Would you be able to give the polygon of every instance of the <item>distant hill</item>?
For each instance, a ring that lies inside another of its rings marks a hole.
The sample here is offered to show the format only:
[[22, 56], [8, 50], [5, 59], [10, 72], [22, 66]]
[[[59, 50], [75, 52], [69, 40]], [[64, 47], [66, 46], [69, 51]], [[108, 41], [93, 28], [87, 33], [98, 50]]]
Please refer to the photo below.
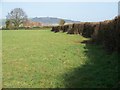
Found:
[[[59, 18], [49, 17], [37, 17], [33, 18], [30, 18], [30, 20], [36, 22], [40, 22], [47, 25], [54, 24], [59, 24], [59, 21], [63, 18]], [[66, 23], [76, 23], [81, 21], [76, 21], [65, 19], [64, 19]], [[4, 25], [3, 26], [5, 25], [5, 23], [6, 20], [5, 19], [0, 19], [0, 26]], [[2, 20], [2, 24], [1, 21]]]
[[[58, 24], [59, 22], [62, 18], [58, 18], [50, 17], [37, 17], [30, 19], [35, 22], [40, 22], [46, 24]], [[81, 21], [76, 21], [65, 19], [64, 19], [66, 23], [76, 23]]]

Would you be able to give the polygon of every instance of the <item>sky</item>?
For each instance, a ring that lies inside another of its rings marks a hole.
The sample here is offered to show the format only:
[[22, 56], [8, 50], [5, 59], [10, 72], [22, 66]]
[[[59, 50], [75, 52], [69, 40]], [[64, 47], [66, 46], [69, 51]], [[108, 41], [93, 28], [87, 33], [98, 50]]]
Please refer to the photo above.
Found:
[[12, 9], [17, 8], [21, 8], [25, 11], [29, 18], [38, 17], [56, 17], [60, 18], [73, 20], [78, 21], [84, 21], [82, 22], [90, 21], [94, 22], [101, 21], [105, 20], [112, 19], [116, 16], [118, 15], [118, 3], [116, 2], [2, 2], [2, 16], [0, 17], [5, 18], [6, 18], [6, 16]]

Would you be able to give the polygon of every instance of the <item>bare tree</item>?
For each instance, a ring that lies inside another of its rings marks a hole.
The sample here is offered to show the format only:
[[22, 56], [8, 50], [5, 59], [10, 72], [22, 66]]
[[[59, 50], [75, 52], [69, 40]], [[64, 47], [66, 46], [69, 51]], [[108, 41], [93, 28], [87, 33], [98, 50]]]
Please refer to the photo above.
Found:
[[17, 8], [13, 9], [9, 14], [8, 12], [7, 19], [7, 20], [11, 20], [9, 21], [13, 23], [15, 28], [18, 29], [21, 24], [23, 24], [23, 22], [27, 20], [27, 16], [25, 12], [20, 8]]
[[59, 25], [64, 25], [65, 24], [65, 20], [61, 19], [59, 23]]

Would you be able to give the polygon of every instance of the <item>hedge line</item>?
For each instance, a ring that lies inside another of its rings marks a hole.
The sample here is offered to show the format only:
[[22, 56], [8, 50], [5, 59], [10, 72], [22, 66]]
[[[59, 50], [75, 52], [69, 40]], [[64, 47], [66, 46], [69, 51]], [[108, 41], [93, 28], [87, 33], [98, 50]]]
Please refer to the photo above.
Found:
[[[47, 29], [51, 29], [53, 27], [51, 26], [44, 26], [40, 27], [19, 27], [18, 30], [36, 30]], [[5, 27], [2, 27], [1, 31], [2, 30], [16, 30], [18, 29], [14, 28], [9, 29]]]
[[52, 30], [50, 31], [57, 32], [61, 32], [59, 31], [66, 32], [68, 34], [79, 34], [87, 38], [91, 38], [91, 41], [97, 44], [101, 44], [109, 51], [114, 52], [112, 51], [116, 51], [120, 52], [120, 16], [115, 17], [113, 20], [108, 20], [101, 22], [83, 22], [71, 24], [66, 25], [62, 26], [56, 26], [52, 27]]

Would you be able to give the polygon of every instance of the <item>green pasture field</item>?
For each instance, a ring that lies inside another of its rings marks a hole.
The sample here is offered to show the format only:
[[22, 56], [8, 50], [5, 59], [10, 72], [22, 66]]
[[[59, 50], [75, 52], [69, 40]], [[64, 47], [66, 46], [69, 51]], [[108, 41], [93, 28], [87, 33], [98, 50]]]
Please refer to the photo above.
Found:
[[75, 88], [79, 87], [84, 88], [97, 88], [102, 87], [100, 88], [109, 87], [116, 87], [116, 83], [118, 82], [118, 58], [120, 59], [116, 53], [110, 54], [108, 54], [101, 46], [95, 45], [79, 43], [86, 39], [79, 35], [71, 35], [64, 33], [61, 32], [57, 33], [52, 32], [49, 30], [3, 30], [2, 33], [2, 62], [3, 78], [2, 85], [3, 83], [3, 88]]

